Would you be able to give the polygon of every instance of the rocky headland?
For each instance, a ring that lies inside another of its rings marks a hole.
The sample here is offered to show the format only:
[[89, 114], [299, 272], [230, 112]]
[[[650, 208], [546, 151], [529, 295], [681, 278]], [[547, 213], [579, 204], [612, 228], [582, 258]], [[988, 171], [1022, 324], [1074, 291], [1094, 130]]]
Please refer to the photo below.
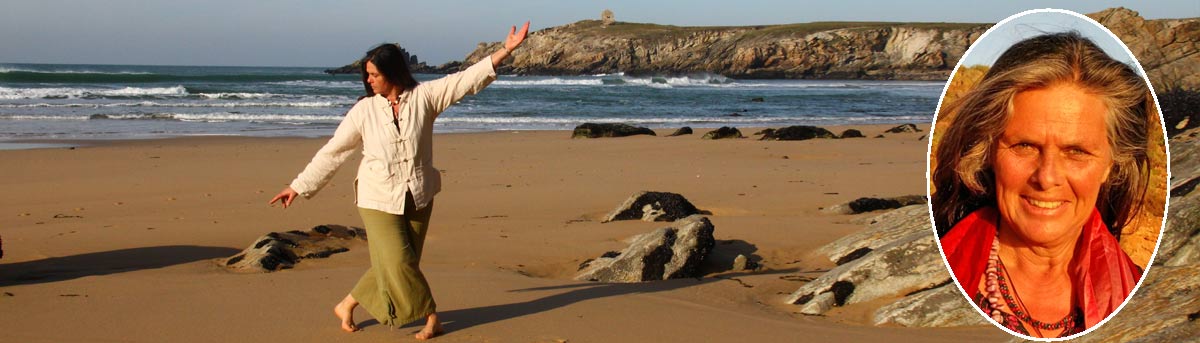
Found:
[[[945, 80], [970, 45], [989, 28], [992, 24], [962, 23], [820, 22], [779, 25], [713, 27], [689, 27], [613, 21], [587, 20], [531, 32], [528, 40], [498, 72], [506, 74], [542, 75], [587, 75], [622, 72], [631, 75], [675, 75], [707, 73], [742, 79], [850, 79]], [[1146, 20], [1135, 11], [1123, 8], [1112, 8], [1088, 15], [1118, 35], [1138, 58], [1159, 90], [1179, 88], [1194, 89], [1200, 84], [1200, 58], [1196, 43], [1200, 41], [1200, 20], [1195, 18]], [[462, 60], [433, 67], [412, 58], [412, 71], [422, 73], [447, 73], [459, 70], [499, 49], [501, 42], [482, 42]], [[329, 70], [331, 73], [357, 73], [357, 64]]]

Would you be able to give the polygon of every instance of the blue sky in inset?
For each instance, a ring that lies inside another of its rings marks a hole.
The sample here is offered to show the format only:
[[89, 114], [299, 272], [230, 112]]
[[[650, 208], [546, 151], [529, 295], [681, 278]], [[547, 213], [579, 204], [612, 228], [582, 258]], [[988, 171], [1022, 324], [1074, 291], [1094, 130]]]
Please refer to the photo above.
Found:
[[1118, 39], [1114, 38], [1102, 28], [1084, 18], [1078, 17], [1067, 13], [1046, 11], [1029, 13], [1012, 19], [994, 27], [983, 37], [978, 40], [962, 61], [963, 66], [980, 65], [991, 65], [1006, 49], [1020, 40], [1044, 34], [1071, 31], [1075, 31], [1099, 45], [1109, 56], [1133, 66], [1133, 58]]

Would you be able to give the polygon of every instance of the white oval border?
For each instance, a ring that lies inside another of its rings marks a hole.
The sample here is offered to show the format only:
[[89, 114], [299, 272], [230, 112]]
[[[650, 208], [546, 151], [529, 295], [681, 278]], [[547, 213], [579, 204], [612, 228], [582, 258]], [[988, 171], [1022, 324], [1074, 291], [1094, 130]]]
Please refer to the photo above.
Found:
[[[927, 148], [926, 173], [926, 195], [929, 200], [927, 207], [932, 231], [944, 264], [960, 293], [977, 313], [990, 323], [1013, 336], [1022, 339], [1045, 342], [1053, 342], [1071, 340], [1087, 334], [1101, 327], [1120, 312], [1137, 293], [1149, 274], [1160, 247], [1170, 206], [1171, 154], [1165, 120], [1153, 86], [1140, 62], [1124, 42], [1106, 27], [1089, 17], [1069, 10], [1045, 8], [1024, 11], [1006, 18], [991, 27], [974, 42], [959, 60], [947, 81], [939, 98], [930, 130], [930, 139]], [[1162, 220], [1154, 249], [1141, 277], [1131, 292], [1117, 309], [1100, 322], [1093, 326], [1071, 336], [1058, 338], [1041, 338], [1024, 335], [1008, 329], [981, 311], [967, 294], [950, 267], [938, 235], [933, 213], [932, 192], [928, 186], [931, 182], [931, 167], [929, 159], [932, 154], [932, 145], [937, 125], [937, 118], [942, 107], [944, 98], [952, 80], [962, 66], [963, 62], [976, 46], [998, 28], [1015, 19], [1032, 13], [1054, 13], [1071, 15], [1102, 30], [1120, 45], [1122, 49], [1131, 59], [1133, 65], [1140, 74], [1151, 93], [1158, 113], [1160, 128], [1162, 129], [1165, 154], [1167, 190], [1164, 194], [1165, 198]]]

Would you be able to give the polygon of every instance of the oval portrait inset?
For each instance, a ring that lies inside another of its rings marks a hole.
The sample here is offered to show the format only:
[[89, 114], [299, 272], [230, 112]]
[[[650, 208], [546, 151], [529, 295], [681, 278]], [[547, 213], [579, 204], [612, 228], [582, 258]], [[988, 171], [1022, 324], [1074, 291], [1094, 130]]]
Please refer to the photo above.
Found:
[[943, 256], [956, 284], [977, 310], [996, 326], [1025, 339], [1054, 340], [1076, 337], [1096, 328], [1112, 317], [1135, 291], [1148, 268], [1161, 232], [1166, 201], [1167, 162], [1164, 133], [1153, 92], [1139, 64], [1122, 42], [1093, 20], [1069, 11], [1039, 10], [1021, 13], [1002, 21], [976, 41], [953, 73], [940, 102], [930, 145], [930, 209]]

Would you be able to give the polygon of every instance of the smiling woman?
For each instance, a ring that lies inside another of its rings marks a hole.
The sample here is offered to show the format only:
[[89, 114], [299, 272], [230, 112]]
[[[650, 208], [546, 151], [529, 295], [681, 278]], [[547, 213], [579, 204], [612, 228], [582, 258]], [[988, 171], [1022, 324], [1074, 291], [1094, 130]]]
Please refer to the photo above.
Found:
[[1154, 123], [1154, 101], [1146, 81], [1131, 67], [1112, 58], [1087, 38], [1073, 32], [1044, 34], [1019, 41], [1007, 49], [975, 87], [950, 105], [945, 113], [954, 121], [943, 130], [933, 151], [931, 208], [943, 252], [956, 282], [975, 306], [1002, 327], [1027, 338], [1071, 337], [1096, 326], [1115, 312], [1131, 294], [1143, 272], [1118, 245], [1118, 236], [1143, 211], [1163, 210], [1143, 208], [1150, 177], [1148, 128]]

